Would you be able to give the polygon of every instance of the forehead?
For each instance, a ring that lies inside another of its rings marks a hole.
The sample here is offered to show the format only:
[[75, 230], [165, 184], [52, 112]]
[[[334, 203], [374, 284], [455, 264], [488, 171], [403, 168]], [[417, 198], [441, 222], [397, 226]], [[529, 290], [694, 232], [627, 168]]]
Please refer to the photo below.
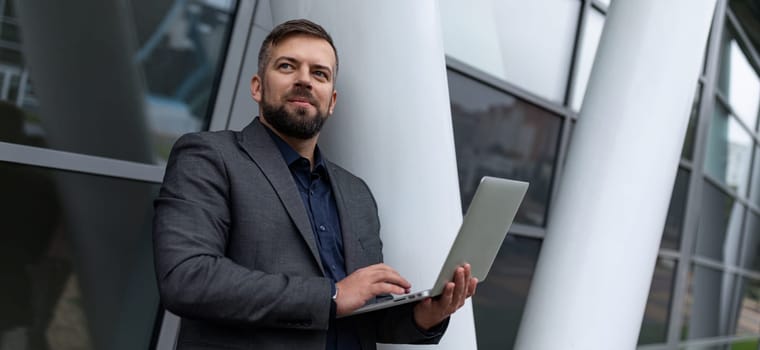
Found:
[[335, 67], [336, 57], [331, 45], [323, 39], [317, 37], [305, 35], [294, 35], [285, 38], [272, 47], [271, 61], [273, 62], [280, 58], [286, 57], [313, 64], [318, 64], [332, 68]]

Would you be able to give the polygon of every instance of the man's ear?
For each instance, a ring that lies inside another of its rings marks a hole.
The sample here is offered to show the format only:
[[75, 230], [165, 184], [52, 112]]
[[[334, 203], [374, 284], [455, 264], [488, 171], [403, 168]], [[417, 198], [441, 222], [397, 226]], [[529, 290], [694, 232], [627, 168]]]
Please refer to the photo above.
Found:
[[335, 90], [333, 90], [331, 99], [330, 104], [328, 110], [328, 115], [334, 114], [333, 113], [337, 100], [337, 91]]
[[262, 98], [262, 81], [258, 74], [257, 74], [252, 77], [250, 85], [250, 89], [252, 98], [258, 103], [260, 103]]

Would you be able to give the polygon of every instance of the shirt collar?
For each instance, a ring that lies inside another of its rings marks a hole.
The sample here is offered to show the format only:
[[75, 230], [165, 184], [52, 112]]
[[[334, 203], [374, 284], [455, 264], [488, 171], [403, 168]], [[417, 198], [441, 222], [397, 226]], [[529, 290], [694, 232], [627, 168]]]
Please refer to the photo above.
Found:
[[[272, 139], [283, 157], [288, 167], [291, 167], [300, 159], [308, 160], [295, 151], [291, 146], [269, 128], [268, 126], [264, 125], [266, 130], [269, 134]], [[315, 163], [314, 170], [317, 171], [321, 171], [324, 167], [324, 162], [320, 151], [318, 145], [315, 149], [314, 156]]]

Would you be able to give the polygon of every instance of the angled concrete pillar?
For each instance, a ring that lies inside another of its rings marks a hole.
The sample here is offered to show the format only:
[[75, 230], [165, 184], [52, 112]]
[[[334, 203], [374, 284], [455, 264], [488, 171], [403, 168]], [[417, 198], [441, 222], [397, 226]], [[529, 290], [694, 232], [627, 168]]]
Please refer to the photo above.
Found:
[[709, 28], [716, 0], [620, 0], [612, 2], [581, 112], [568, 153], [567, 165], [549, 220], [547, 236], [543, 245], [515, 348], [522, 350], [579, 349], [635, 349], [686, 129], [694, 88], [698, 78]]
[[[322, 24], [333, 36], [340, 58], [340, 68], [337, 81], [338, 99], [336, 111], [327, 124], [319, 142], [330, 158], [364, 178], [373, 191], [379, 206], [385, 261], [397, 269], [417, 288], [428, 288], [432, 286], [459, 227], [462, 218], [440, 17], [436, 0], [363, 2], [347, 0], [309, 1], [271, 2], [271, 10], [275, 24], [294, 18], [305, 17]], [[470, 302], [454, 317], [439, 349], [476, 349], [476, 341]], [[383, 349], [425, 349], [419, 346], [386, 345]]]

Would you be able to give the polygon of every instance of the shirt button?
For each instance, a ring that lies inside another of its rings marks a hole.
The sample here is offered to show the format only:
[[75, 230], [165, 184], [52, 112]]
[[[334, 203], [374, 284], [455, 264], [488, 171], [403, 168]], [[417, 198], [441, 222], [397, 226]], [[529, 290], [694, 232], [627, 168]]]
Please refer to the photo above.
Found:
[[326, 227], [324, 225], [320, 225], [319, 228], [320, 231], [326, 231]]

